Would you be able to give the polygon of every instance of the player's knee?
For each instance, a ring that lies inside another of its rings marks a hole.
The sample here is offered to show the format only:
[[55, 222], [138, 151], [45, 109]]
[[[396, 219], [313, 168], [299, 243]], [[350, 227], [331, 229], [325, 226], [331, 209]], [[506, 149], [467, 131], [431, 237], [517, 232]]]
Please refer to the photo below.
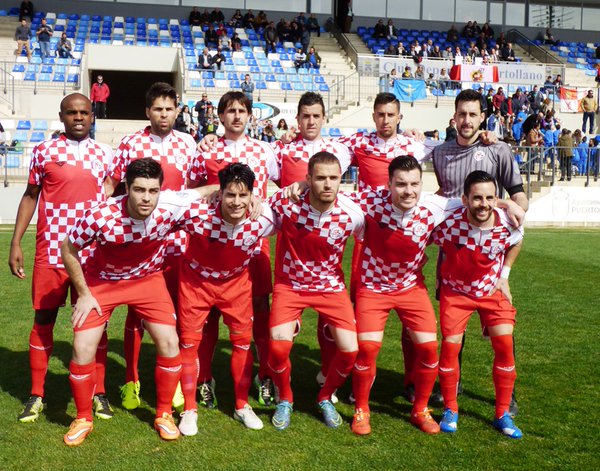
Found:
[[43, 325], [54, 324], [56, 321], [58, 312], [58, 308], [54, 309], [40, 309], [35, 311], [34, 321], [36, 324]]
[[425, 367], [431, 369], [437, 368], [439, 360], [438, 353], [438, 345], [437, 341], [428, 342], [419, 344], [415, 344], [416, 351], [419, 362]]
[[249, 329], [248, 331], [230, 332], [230, 340], [234, 348], [238, 348], [248, 350], [251, 343], [252, 337], [252, 333]]
[[359, 341], [358, 344], [359, 348], [359, 352], [357, 358], [357, 362], [368, 364], [376, 360], [380, 351], [381, 347], [381, 342], [369, 341]]
[[179, 339], [174, 329], [171, 331], [163, 333], [155, 339], [157, 354], [160, 356], [168, 357], [172, 357], [176, 356], [179, 352]]

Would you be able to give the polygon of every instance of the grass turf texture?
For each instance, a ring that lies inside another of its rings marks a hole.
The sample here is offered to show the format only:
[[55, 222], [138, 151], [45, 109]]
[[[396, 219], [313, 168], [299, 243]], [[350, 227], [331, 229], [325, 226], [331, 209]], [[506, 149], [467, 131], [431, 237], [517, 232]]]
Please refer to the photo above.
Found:
[[[481, 339], [478, 317], [474, 315], [469, 325], [463, 375], [465, 391], [459, 398], [461, 410], [458, 432], [454, 435], [426, 436], [408, 423], [410, 405], [398, 395], [402, 389], [403, 369], [400, 348], [400, 325], [395, 315], [390, 316], [371, 399], [373, 433], [366, 437], [354, 437], [349, 428], [354, 408], [344, 402], [337, 407], [346, 422], [338, 431], [324, 427], [315, 403], [319, 353], [316, 338], [316, 315], [305, 311], [302, 331], [292, 352], [293, 380], [296, 402], [291, 428], [279, 433], [270, 424], [271, 411], [251, 399], [251, 404], [265, 423], [264, 431], [249, 431], [232, 418], [233, 398], [229, 369], [230, 345], [223, 325], [214, 364], [219, 402], [219, 410], [199, 410], [199, 434], [170, 443], [162, 442], [152, 428], [155, 397], [153, 382], [154, 348], [146, 334], [141, 356], [142, 407], [130, 413], [121, 408], [118, 387], [124, 381], [123, 338], [124, 309], [116, 311], [110, 323], [107, 380], [108, 395], [116, 412], [112, 421], [95, 420], [95, 429], [82, 446], [71, 450], [62, 443], [62, 436], [76, 413], [67, 380], [72, 338], [68, 309], [62, 309], [55, 330], [55, 345], [46, 385], [48, 408], [35, 424], [18, 424], [16, 417], [28, 396], [30, 387], [27, 346], [32, 319], [30, 289], [34, 234], [27, 233], [23, 242], [28, 278], [23, 282], [11, 276], [7, 267], [0, 274], [0, 424], [0, 469], [195, 469], [206, 466], [210, 469], [475, 469], [479, 470], [542, 469], [600, 469], [600, 416], [598, 412], [599, 348], [598, 288], [600, 279], [600, 240], [598, 230], [527, 230], [524, 247], [511, 275], [511, 285], [518, 314], [516, 333], [518, 379], [516, 384], [520, 410], [516, 423], [524, 431], [524, 439], [516, 442], [500, 435], [489, 425], [493, 415], [492, 352], [489, 342]], [[0, 259], [7, 261], [11, 227], [0, 232]], [[425, 272], [431, 289], [436, 248], [430, 247]], [[345, 269], [348, 275], [352, 242], [346, 250]], [[345, 401], [350, 389], [347, 383], [338, 395]], [[439, 419], [439, 407], [433, 414]]]

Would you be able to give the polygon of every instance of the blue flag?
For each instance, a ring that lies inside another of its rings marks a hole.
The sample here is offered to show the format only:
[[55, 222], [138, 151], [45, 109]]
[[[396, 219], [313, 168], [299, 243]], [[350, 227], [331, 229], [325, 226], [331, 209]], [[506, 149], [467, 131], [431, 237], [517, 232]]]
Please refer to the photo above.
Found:
[[393, 94], [402, 102], [412, 102], [427, 98], [425, 81], [421, 80], [395, 80], [394, 83]]

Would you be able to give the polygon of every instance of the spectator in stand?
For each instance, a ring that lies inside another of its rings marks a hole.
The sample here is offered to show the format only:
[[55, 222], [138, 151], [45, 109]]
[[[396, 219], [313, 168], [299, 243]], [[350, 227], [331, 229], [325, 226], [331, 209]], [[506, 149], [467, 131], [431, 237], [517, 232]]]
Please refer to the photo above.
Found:
[[467, 51], [467, 55], [470, 59], [471, 62], [475, 62], [475, 58], [481, 57], [480, 52], [475, 42], [471, 42], [470, 45], [469, 49]]
[[253, 94], [255, 86], [254, 85], [249, 74], [246, 74], [244, 80], [241, 85], [241, 89], [242, 91], [246, 96], [249, 100], [252, 105], [253, 101]]
[[227, 34], [226, 30], [224, 30], [220, 33], [219, 40], [219, 49], [221, 50], [230, 51], [231, 49], [231, 40]]
[[91, 89], [90, 101], [92, 102], [92, 108], [94, 115], [96, 119], [106, 119], [107, 101], [110, 95], [110, 90], [107, 84], [103, 80], [103, 76], [98, 74], [96, 83], [94, 83]]
[[235, 28], [239, 28], [243, 27], [244, 21], [244, 19], [240, 9], [237, 9], [232, 16], [229, 25]]
[[496, 47], [492, 47], [489, 54], [489, 62], [491, 63], [495, 63], [499, 62], [500, 59], [499, 55], [498, 50]]
[[398, 42], [397, 51], [398, 49], [398, 56], [403, 57], [407, 55], [408, 53], [408, 51], [405, 47], [403, 43], [404, 42]]
[[600, 143], [595, 139], [590, 139], [589, 144], [589, 167], [590, 173], [594, 178], [594, 182], [598, 182], [598, 175], [600, 168]]
[[401, 78], [398, 74], [396, 69], [394, 68], [390, 71], [389, 78], [389, 86], [393, 88], [396, 81], [401, 79]]
[[234, 33], [232, 39], [232, 46], [233, 52], [237, 52], [242, 50], [242, 44], [238, 34], [236, 33]]
[[462, 35], [464, 38], [471, 39], [476, 37], [476, 31], [474, 27], [474, 25], [472, 21], [468, 21], [468, 22], [463, 28]]
[[487, 42], [487, 38], [485, 35], [485, 33], [481, 32], [478, 37], [476, 42], [475, 43], [477, 47], [480, 51], [487, 49], [488, 44]]
[[320, 37], [320, 26], [317, 18], [315, 14], [316, 13], [311, 13], [310, 17], [307, 19], [306, 26], [309, 32], [309, 33], [316, 32], [318, 37]]
[[303, 48], [297, 48], [296, 52], [294, 56], [294, 64], [296, 71], [296, 72], [305, 65], [306, 61], [306, 55], [302, 49]]
[[558, 45], [559, 41], [555, 40], [555, 38], [554, 38], [550, 28], [547, 28], [544, 35], [544, 44], [557, 45]]
[[53, 31], [52, 26], [48, 25], [46, 20], [47, 19], [43, 18], [39, 27], [36, 33], [38, 43], [40, 47], [41, 56], [42, 60], [50, 56], [50, 38], [52, 37]]
[[243, 20], [244, 28], [252, 28], [254, 27], [254, 23], [255, 17], [251, 9], [249, 9], [245, 15]]
[[226, 59], [222, 52], [222, 48], [220, 46], [218, 49], [217, 47], [217, 52], [212, 57], [213, 64], [215, 65], [218, 70], [222, 70], [222, 67], [226, 60]]
[[454, 59], [454, 55], [452, 51], [452, 47], [451, 46], [447, 46], [443, 52], [442, 50], [442, 57], [443, 59], [452, 60]]
[[487, 106], [488, 117], [492, 115], [495, 111], [495, 106], [494, 108], [493, 101], [494, 91], [493, 87], [489, 87], [491, 88], [488, 88], [485, 97], [485, 99]]
[[563, 83], [562, 76], [559, 74], [558, 73], [554, 81], [553, 82], [555, 93], [560, 93], [560, 90], [563, 85]]
[[442, 53], [438, 45], [436, 45], [432, 48], [434, 49], [429, 53], [429, 57], [432, 58], [440, 58], [442, 57]]
[[460, 48], [461, 47], [457, 45], [455, 48], [454, 53], [454, 58], [456, 59], [460, 58], [461, 62], [463, 60], [463, 56], [462, 52]]
[[306, 62], [310, 68], [319, 69], [320, 69], [321, 59], [319, 55], [316, 51], [314, 47], [310, 47], [309, 52], [307, 56]]
[[418, 65], [416, 69], [414, 74], [414, 78], [420, 80], [424, 80], [425, 78], [425, 73], [422, 65]]
[[512, 109], [516, 111], [521, 110], [525, 107], [526, 108], [528, 108], [528, 101], [526, 95], [522, 93], [521, 89], [517, 88], [511, 99], [512, 99]]
[[586, 136], [581, 136], [581, 142], [578, 144], [577, 149], [579, 157], [578, 170], [579, 175], [586, 175], [588, 168], [589, 156], [590, 152], [589, 151], [589, 147]]
[[383, 39], [387, 37], [387, 29], [383, 22], [383, 19], [379, 19], [375, 26], [374, 27], [374, 32], [372, 37], [376, 39]]
[[433, 73], [430, 73], [427, 78], [426, 81], [426, 87], [431, 91], [435, 89], [439, 89], [439, 85], [437, 81], [436, 81]]
[[262, 9], [255, 18], [254, 21], [254, 28], [257, 30], [266, 27], [269, 21], [266, 14]]
[[589, 134], [592, 134], [594, 130], [594, 121], [595, 115], [598, 110], [598, 106], [597, 99], [594, 97], [593, 90], [588, 90], [587, 96], [583, 98], [581, 102], [581, 106], [583, 113], [583, 119], [582, 130], [585, 134], [586, 124], [589, 119]]
[[530, 105], [530, 109], [531, 109], [533, 113], [537, 113], [540, 111], [542, 104], [546, 97], [544, 93], [544, 89], [542, 87], [541, 89], [535, 84], [533, 88], [530, 92], [527, 97]]
[[276, 140], [279, 140], [288, 131], [288, 127], [287, 123], [285, 119], [281, 118], [279, 121], [275, 130], [275, 136]]
[[485, 36], [486, 40], [490, 40], [494, 38], [494, 31], [491, 27], [487, 21], [482, 28], [481, 31]]
[[449, 120], [449, 124], [446, 130], [446, 136], [445, 141], [451, 141], [449, 142], [455, 141], [457, 137], [457, 133], [456, 122], [453, 117]]
[[61, 39], [57, 45], [58, 54], [60, 58], [73, 58], [71, 41], [67, 37], [67, 35], [64, 31], [61, 35]]
[[290, 25], [290, 30], [289, 39], [292, 43], [296, 44], [294, 43], [300, 42], [301, 34], [301, 32], [296, 22], [291, 22]]
[[558, 141], [561, 176], [560, 181], [565, 181], [565, 177], [569, 181], [571, 181], [572, 173], [573, 145], [573, 138], [570, 131], [565, 128], [562, 131]]
[[310, 33], [305, 24], [301, 24], [299, 25], [300, 37], [300, 42], [302, 46], [303, 52], [307, 54], [310, 43]]
[[455, 26], [456, 25], [452, 25], [450, 29], [448, 30], [447, 35], [447, 41], [453, 43], [457, 42], [459, 39], [459, 34]]
[[498, 87], [498, 91], [497, 92], [493, 97], [492, 102], [494, 111], [497, 110], [501, 110], [502, 104], [505, 100], [506, 98], [504, 94], [503, 89], [502, 87]]
[[580, 159], [579, 147], [582, 141], [583, 136], [581, 130], [577, 130], [572, 134], [573, 140], [573, 154], [571, 162], [572, 166], [572, 171], [573, 169], [576, 176], [579, 173]]
[[387, 47], [384, 51], [384, 55], [391, 56], [398, 56], [399, 50], [398, 52], [398, 48], [392, 43], [389, 43]]
[[[529, 147], [538, 147], [543, 146], [544, 138], [541, 132], [541, 127], [539, 122], [535, 122], [533, 126], [527, 133], [525, 137], [525, 145]], [[533, 152], [530, 157], [534, 157]]]
[[412, 79], [414, 78], [412, 74], [410, 66], [406, 66], [404, 71], [402, 74], [402, 79]]
[[189, 15], [189, 20], [190, 26], [201, 26], [202, 24], [202, 14], [198, 11], [197, 7], [193, 7], [192, 10]]
[[214, 63], [213, 57], [209, 54], [209, 48], [205, 47], [202, 52], [202, 53], [198, 58], [198, 67], [203, 70], [216, 70], [216, 66]]
[[276, 48], [278, 41], [278, 35], [273, 21], [270, 21], [264, 31], [264, 36], [266, 44], [265, 48], [265, 52], [267, 55], [271, 52], [276, 53]]
[[219, 39], [216, 31], [213, 24], [211, 22], [208, 27], [208, 29], [204, 34], [205, 45], [216, 48], [218, 45]]
[[209, 104], [207, 109], [202, 126], [202, 134], [205, 136], [209, 134], [216, 134], [219, 124], [218, 116], [217, 115], [212, 104]]
[[211, 13], [210, 18], [211, 22], [216, 23], [221, 23], [225, 21], [225, 19], [224, 15], [220, 9], [221, 8], [215, 8]]
[[289, 23], [283, 18], [282, 17], [278, 23], [277, 23], [276, 27], [276, 31], [279, 38], [281, 42], [284, 42], [289, 41], [290, 30]]
[[300, 12], [298, 16], [294, 18], [294, 20], [299, 26], [304, 25], [306, 25], [307, 20], [304, 12]]
[[499, 50], [501, 50], [507, 42], [504, 32], [501, 32], [499, 36], [496, 41], [496, 45]]
[[495, 110], [490, 116], [488, 120], [487, 126], [487, 130], [492, 131], [498, 138], [500, 140], [504, 138], [504, 133], [502, 129], [501, 122], [501, 115], [500, 110]]
[[397, 39], [398, 35], [398, 31], [396, 27], [394, 26], [393, 21], [392, 19], [388, 19], [387, 25], [386, 28], [386, 36], [388, 40], [393, 39]]
[[275, 142], [276, 139], [275, 134], [275, 130], [274, 130], [272, 122], [269, 120], [267, 120], [264, 125], [262, 132], [262, 140], [269, 143]]
[[451, 86], [451, 79], [447, 73], [446, 69], [442, 68], [437, 78], [438, 85], [440, 90], [444, 93], [445, 93], [447, 87]]
[[199, 129], [201, 130], [204, 125], [205, 120], [207, 112], [209, 106], [213, 106], [206, 93], [203, 93], [201, 99], [202, 100], [197, 101], [194, 107], [198, 117]]
[[24, 18], [29, 17], [29, 21], [31, 22], [33, 21], [34, 11], [34, 7], [32, 2], [28, 0], [26, 0], [21, 2], [19, 10], [19, 21], [22, 21]]
[[190, 112], [188, 105], [184, 105], [178, 115], [176, 119], [175, 125], [175, 129], [181, 132], [190, 133], [191, 128], [193, 124], [193, 119]]
[[19, 26], [16, 29], [14, 38], [17, 43], [17, 48], [15, 52], [16, 55], [20, 55], [24, 47], [26, 52], [28, 59], [31, 59], [31, 52], [29, 43], [31, 36], [31, 30], [25, 19], [22, 19]]
[[516, 60], [513, 48], [512, 49], [512, 44], [507, 42], [505, 46], [501, 49], [501, 57], [502, 61], [507, 61], [512, 62], [516, 61]]

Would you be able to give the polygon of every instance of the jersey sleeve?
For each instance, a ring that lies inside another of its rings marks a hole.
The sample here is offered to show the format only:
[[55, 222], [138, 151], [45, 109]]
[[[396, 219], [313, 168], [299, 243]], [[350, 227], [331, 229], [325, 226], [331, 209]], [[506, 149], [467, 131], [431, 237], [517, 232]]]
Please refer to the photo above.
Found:
[[262, 214], [259, 218], [259, 222], [261, 226], [260, 237], [267, 237], [272, 235], [277, 232], [275, 222], [275, 216], [271, 208], [267, 204], [263, 204], [262, 210]]
[[448, 198], [434, 194], [424, 196], [423, 202], [431, 212], [434, 218], [434, 226], [438, 226], [440, 224], [453, 212], [458, 208], [463, 206], [461, 198]]
[[39, 146], [36, 146], [33, 150], [32, 158], [30, 164], [28, 182], [28, 184], [38, 186], [42, 185], [44, 171], [43, 158], [41, 158], [41, 152]]
[[277, 155], [273, 147], [266, 143], [260, 142], [264, 150], [266, 158], [266, 163], [268, 179], [274, 182], [279, 181], [281, 177], [280, 174], [280, 165], [278, 161]]
[[368, 190], [366, 191], [361, 191], [346, 193], [342, 193], [346, 196], [355, 204], [360, 207], [362, 212], [366, 213], [368, 209], [369, 197], [373, 197], [374, 193]]
[[348, 149], [348, 147], [338, 142], [334, 142], [335, 155], [338, 159], [340, 163], [341, 170], [342, 176], [346, 172], [352, 163], [352, 158]]
[[348, 150], [348, 154], [350, 161], [350, 165], [358, 166], [355, 155], [355, 150], [362, 135], [361, 133], [356, 133], [350, 136], [343, 136], [333, 139], [333, 141], [342, 145]]
[[516, 227], [512, 226], [509, 219], [508, 213], [506, 210], [497, 208], [502, 222], [502, 223], [506, 229], [510, 232], [507, 242], [509, 246], [513, 246], [519, 243], [523, 239], [524, 235], [524, 231], [522, 226]]
[[271, 210], [274, 217], [274, 222], [277, 229], [279, 229], [281, 224], [281, 219], [283, 218], [285, 205], [289, 203], [289, 199], [283, 196], [284, 190], [279, 190], [270, 197], [269, 201], [269, 205]]
[[516, 162], [508, 145], [504, 143], [499, 143], [497, 152], [498, 158], [498, 174], [499, 184], [507, 191], [510, 196], [523, 191], [523, 182], [517, 162]]
[[108, 176], [117, 181], [120, 182], [125, 179], [125, 172], [127, 167], [129, 163], [129, 158], [130, 146], [127, 139], [123, 139], [119, 145], [113, 157], [108, 169]]
[[179, 228], [190, 234], [201, 233], [199, 229], [207, 216], [209, 207], [207, 203], [197, 201], [193, 201], [187, 209], [183, 212], [178, 225]]
[[191, 165], [188, 173], [188, 177], [190, 181], [200, 184], [204, 183], [207, 179], [207, 173], [205, 161], [205, 157], [203, 153], [197, 153]]
[[78, 251], [90, 245], [95, 240], [98, 229], [96, 213], [93, 208], [87, 210], [82, 218], [76, 222], [69, 232], [68, 238], [71, 243]]

